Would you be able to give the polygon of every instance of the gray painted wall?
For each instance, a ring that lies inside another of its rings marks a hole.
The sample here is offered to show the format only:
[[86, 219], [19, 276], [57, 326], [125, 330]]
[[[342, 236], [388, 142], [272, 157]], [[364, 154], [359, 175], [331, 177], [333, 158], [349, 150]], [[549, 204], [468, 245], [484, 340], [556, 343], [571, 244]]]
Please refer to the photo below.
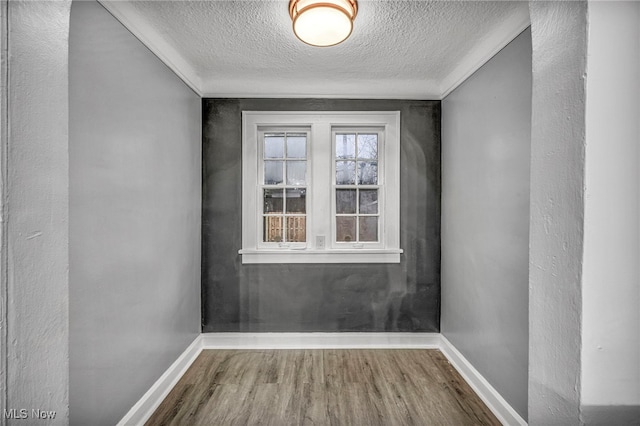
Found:
[[529, 2], [532, 34], [532, 102], [529, 288], [529, 392], [528, 419], [530, 424], [557, 425], [580, 425], [582, 271], [584, 223], [585, 93], [588, 17], [586, 1], [558, 2], [533, 2]]
[[523, 418], [527, 419], [528, 311], [529, 178], [531, 119], [531, 32], [527, 29], [446, 98], [442, 103], [442, 332]]
[[[203, 148], [202, 275], [203, 331], [273, 331], [439, 331], [440, 276], [440, 101], [289, 99], [204, 99], [203, 104]], [[355, 264], [324, 265], [320, 264], [242, 265], [238, 251], [241, 247], [241, 116], [242, 110], [342, 110], [401, 111], [401, 247], [405, 250], [400, 264], [361, 265]]]
[[[6, 188], [7, 176], [6, 157], [8, 141], [8, 86], [7, 82], [8, 70], [8, 51], [7, 47], [8, 37], [8, 2], [1, 2], [0, 7], [0, 212], [2, 219], [0, 223], [0, 361], [2, 368], [0, 368], [0, 410], [4, 411], [7, 407], [7, 371], [8, 367], [7, 358], [7, 307], [8, 303], [7, 284], [7, 278], [4, 272], [8, 264], [6, 237], [8, 228], [5, 218], [6, 210]], [[5, 426], [6, 421], [0, 419], [0, 426]]]
[[101, 6], [95, 2], [73, 2], [71, 14], [70, 45], [70, 231], [70, 418], [73, 425], [111, 425], [116, 424], [194, 339], [200, 331], [201, 101], [193, 92]]
[[[2, 220], [6, 232], [2, 237], [2, 261], [3, 298], [6, 302], [6, 322], [0, 324], [5, 332], [0, 369], [5, 372], [6, 386], [6, 409], [27, 409], [27, 419], [1, 420], [0, 424], [68, 424], [69, 354], [68, 294], [69, 272], [69, 250], [68, 227], [69, 223], [68, 130], [68, 33], [69, 1], [44, 2], [12, 1], [8, 3], [8, 14], [2, 13], [9, 31], [7, 56], [2, 55], [3, 61], [8, 59], [8, 80], [1, 82], [7, 84], [8, 106], [8, 128], [2, 138]], [[57, 412], [54, 419], [40, 421], [31, 417], [31, 408]]]
[[590, 2], [588, 14], [589, 18], [588, 71], [586, 112], [585, 219], [582, 322], [582, 418], [586, 425], [607, 424], [640, 424], [640, 151], [640, 20], [640, 2]]

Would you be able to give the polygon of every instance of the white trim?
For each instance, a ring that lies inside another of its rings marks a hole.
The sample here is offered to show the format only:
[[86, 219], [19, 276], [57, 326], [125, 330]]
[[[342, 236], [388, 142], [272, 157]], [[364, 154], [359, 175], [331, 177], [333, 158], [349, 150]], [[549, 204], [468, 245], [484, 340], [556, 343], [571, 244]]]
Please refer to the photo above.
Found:
[[203, 349], [244, 349], [248, 350], [261, 349], [439, 349], [502, 424], [512, 426], [524, 426], [528, 424], [452, 344], [447, 338], [439, 333], [409, 333], [346, 332], [342, 333], [204, 333], [197, 337], [194, 341], [118, 423], [118, 426], [142, 425], [147, 421], [197, 357]]
[[333, 250], [292, 250], [239, 250], [239, 254], [242, 254], [242, 264], [248, 264], [293, 263], [328, 263], [332, 264], [341, 263], [399, 263], [402, 250], [371, 250], [367, 249], [349, 250], [331, 249]]
[[[374, 93], [359, 93], [355, 94], [351, 93], [347, 94], [343, 93], [293, 93], [273, 92], [257, 93], [235, 92], [222, 92], [207, 90], [203, 90], [202, 98], [247, 98], [270, 99], [330, 99], [358, 99], [377, 100], [381, 99], [394, 100], [443, 100], [439, 93], [421, 92], [414, 90], [408, 90], [404, 92], [395, 91], [391, 94], [383, 93], [378, 94]], [[380, 86], [384, 86], [384, 82], [380, 82]]]
[[158, 33], [156, 29], [139, 16], [135, 9], [127, 2], [123, 1], [105, 0], [97, 0], [103, 7], [157, 57], [169, 68], [188, 86], [199, 96], [203, 97], [201, 88], [202, 84], [201, 79], [189, 62], [188, 63], [178, 51], [168, 44], [162, 35]]
[[202, 344], [204, 349], [383, 349], [438, 349], [440, 338], [440, 333], [388, 333], [344, 332], [342, 333], [202, 333]]
[[[400, 263], [400, 111], [242, 111], [242, 248], [239, 252], [243, 264], [254, 263]], [[333, 242], [332, 187], [333, 153], [332, 131], [337, 127], [383, 128], [382, 158], [384, 182], [379, 182], [384, 203], [383, 208], [379, 211], [380, 229], [380, 242], [375, 245], [360, 242], [356, 248], [339, 247]], [[260, 180], [259, 165], [261, 161], [259, 147], [261, 130], [270, 127], [282, 128], [291, 127], [309, 129], [307, 162], [308, 166], [307, 199], [307, 243], [300, 247], [282, 248], [270, 247], [261, 241], [261, 195], [256, 189]], [[317, 237], [325, 237], [325, 248], [317, 248]]]
[[498, 392], [449, 341], [444, 335], [440, 335], [440, 351], [446, 356], [449, 361], [498, 419], [504, 425], [518, 425], [520, 426], [527, 425], [526, 421], [520, 416]]
[[117, 424], [119, 426], [143, 425], [148, 420], [191, 365], [202, 351], [202, 335], [199, 335], [167, 370], [162, 375], [141, 398]]
[[461, 85], [492, 58], [510, 43], [527, 28], [531, 25], [528, 10], [524, 13], [513, 17], [502, 24], [502, 28], [495, 31], [478, 46], [471, 51], [459, 64], [442, 82], [440, 100], [444, 99], [453, 91]]

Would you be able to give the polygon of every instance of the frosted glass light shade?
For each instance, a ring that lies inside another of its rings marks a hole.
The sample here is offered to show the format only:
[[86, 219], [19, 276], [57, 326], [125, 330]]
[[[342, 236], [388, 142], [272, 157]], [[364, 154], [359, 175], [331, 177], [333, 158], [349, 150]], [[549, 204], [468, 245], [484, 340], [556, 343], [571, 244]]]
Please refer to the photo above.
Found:
[[293, 22], [293, 29], [296, 36], [303, 42], [313, 46], [326, 47], [338, 44], [347, 39], [353, 30], [353, 21], [357, 13], [357, 0], [291, 0], [289, 6], [290, 15]]

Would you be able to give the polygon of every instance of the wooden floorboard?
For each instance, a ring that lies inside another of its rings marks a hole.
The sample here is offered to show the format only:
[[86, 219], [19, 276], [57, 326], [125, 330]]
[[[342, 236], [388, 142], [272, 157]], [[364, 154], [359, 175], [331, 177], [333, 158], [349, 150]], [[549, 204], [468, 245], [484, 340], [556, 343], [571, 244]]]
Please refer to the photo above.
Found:
[[173, 425], [364, 425], [501, 425], [497, 419], [450, 364], [439, 350], [204, 350], [147, 422], [146, 426]]

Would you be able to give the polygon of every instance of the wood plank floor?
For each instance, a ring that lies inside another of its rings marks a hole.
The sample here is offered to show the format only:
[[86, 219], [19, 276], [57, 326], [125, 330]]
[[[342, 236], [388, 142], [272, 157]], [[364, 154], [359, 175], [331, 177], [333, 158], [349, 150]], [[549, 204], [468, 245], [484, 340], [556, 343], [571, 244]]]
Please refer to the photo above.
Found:
[[439, 350], [205, 350], [201, 354], [145, 425], [426, 425], [501, 425]]

